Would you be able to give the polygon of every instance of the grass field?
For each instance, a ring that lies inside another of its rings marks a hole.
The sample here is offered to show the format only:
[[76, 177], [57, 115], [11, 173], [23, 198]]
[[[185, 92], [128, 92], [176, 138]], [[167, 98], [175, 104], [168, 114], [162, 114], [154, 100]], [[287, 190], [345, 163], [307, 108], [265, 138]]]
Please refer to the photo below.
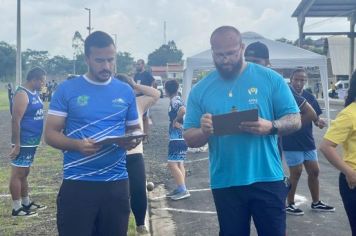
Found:
[[9, 103], [8, 99], [7, 90], [4, 89], [6, 88], [1, 87], [0, 90], [0, 111], [4, 110], [8, 110], [9, 108]]
[[[61, 152], [47, 145], [43, 145], [38, 148], [35, 160], [28, 179], [30, 187], [30, 198], [48, 206], [48, 208], [42, 211], [40, 211], [38, 217], [27, 218], [25, 219], [11, 218], [11, 206], [12, 202], [9, 193], [8, 184], [10, 173], [10, 166], [6, 158], [8, 157], [0, 157], [4, 160], [0, 161], [0, 236], [25, 235], [51, 235], [49, 236], [57, 235], [56, 218], [56, 198], [62, 179], [62, 156]], [[2, 89], [0, 92], [0, 110], [8, 109], [8, 105], [3, 103], [3, 97], [7, 99], [7, 95]], [[129, 230], [128, 235], [135, 235], [135, 225], [134, 218], [130, 216]], [[5, 135], [10, 137], [10, 133]]]

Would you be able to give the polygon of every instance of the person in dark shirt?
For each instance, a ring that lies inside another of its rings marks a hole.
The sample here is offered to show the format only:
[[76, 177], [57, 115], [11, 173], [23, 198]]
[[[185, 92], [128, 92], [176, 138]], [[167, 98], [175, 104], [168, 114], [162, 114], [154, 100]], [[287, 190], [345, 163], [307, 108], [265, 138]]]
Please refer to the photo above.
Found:
[[[311, 209], [317, 211], [335, 211], [335, 208], [320, 201], [319, 194], [319, 169], [317, 153], [315, 143], [312, 132], [312, 121], [303, 125], [300, 130], [287, 136], [283, 136], [282, 139], [283, 154], [289, 167], [290, 175], [291, 189], [288, 195], [287, 201], [286, 213], [293, 215], [302, 215], [305, 213], [295, 205], [294, 201], [297, 185], [303, 169], [303, 164], [308, 174], [308, 184], [312, 199]], [[318, 116], [317, 120], [313, 121], [314, 125], [321, 129], [325, 127], [326, 125], [325, 121], [319, 117], [322, 113], [321, 109], [315, 97], [310, 93], [303, 89], [304, 85], [307, 80], [307, 72], [302, 68], [298, 68], [291, 74], [291, 86], [295, 92], [306, 99], [308, 103], [312, 106]]]
[[[138, 84], [139, 84], [151, 87], [153, 86], [155, 80], [151, 74], [147, 71], [145, 69], [145, 62], [143, 59], [139, 59], [136, 64], [136, 73], [134, 76], [134, 81]], [[143, 114], [143, 129], [144, 133], [148, 135], [149, 129], [149, 110]], [[148, 143], [148, 136], [146, 136], [144, 142]], [[136, 96], [141, 96], [144, 94], [140, 93], [137, 93]]]
[[[245, 51], [244, 56], [246, 61], [249, 62], [261, 65], [266, 67], [270, 67], [271, 65], [269, 58], [269, 51], [268, 47], [264, 44], [258, 41], [248, 45]], [[306, 100], [306, 99], [301, 96], [297, 93], [295, 91], [291, 86], [289, 86], [295, 99], [300, 110], [302, 124], [308, 123], [317, 119], [318, 118], [314, 110], [311, 106]]]
[[136, 64], [136, 73], [134, 76], [134, 81], [138, 84], [139, 84], [152, 87], [154, 82], [154, 80], [153, 76], [149, 72], [145, 70], [145, 63], [143, 59], [139, 59]]
[[[246, 61], [249, 62], [261, 65], [266, 67], [270, 67], [271, 65], [269, 58], [269, 51], [267, 46], [261, 42], [257, 41], [248, 45], [245, 51], [244, 56]], [[302, 124], [308, 123], [317, 119], [318, 117], [312, 106], [307, 102], [307, 100], [298, 94], [296, 92], [290, 85], [289, 87], [300, 110]], [[281, 137], [278, 137], [278, 147], [279, 153], [282, 159], [283, 154], [282, 149], [282, 144]]]

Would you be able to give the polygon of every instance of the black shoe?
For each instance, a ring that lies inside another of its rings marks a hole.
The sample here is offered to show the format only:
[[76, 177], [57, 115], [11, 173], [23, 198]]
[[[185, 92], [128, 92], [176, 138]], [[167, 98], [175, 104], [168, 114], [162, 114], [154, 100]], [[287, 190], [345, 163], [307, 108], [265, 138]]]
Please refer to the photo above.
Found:
[[47, 208], [47, 206], [39, 204], [34, 203], [36, 202], [32, 202], [28, 205], [27, 206], [22, 204], [23, 208], [27, 211], [32, 211], [43, 210]]
[[326, 212], [334, 212], [335, 210], [335, 208], [326, 204], [321, 201], [318, 201], [318, 202], [314, 204], [313, 202], [311, 205], [312, 210]]
[[15, 217], [31, 217], [39, 215], [36, 213], [38, 212], [29, 211], [25, 209], [22, 207], [17, 210], [13, 209], [12, 212], [12, 216]]
[[291, 215], [295, 215], [299, 216], [304, 215], [304, 212], [300, 209], [296, 207], [294, 203], [290, 204], [286, 207], [286, 213]]

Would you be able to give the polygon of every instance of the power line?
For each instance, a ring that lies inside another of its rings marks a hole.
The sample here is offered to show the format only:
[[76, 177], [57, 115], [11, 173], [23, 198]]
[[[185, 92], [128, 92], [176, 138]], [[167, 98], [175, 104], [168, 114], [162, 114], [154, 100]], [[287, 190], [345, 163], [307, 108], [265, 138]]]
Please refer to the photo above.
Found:
[[332, 17], [330, 17], [326, 19], [313, 23], [309, 25], [306, 25], [304, 28], [308, 30], [315, 28], [315, 27], [323, 25], [328, 22], [332, 22], [340, 19], [337, 18], [339, 17], [346, 16], [344, 17], [351, 15], [353, 11], [354, 13], [355, 11], [354, 9], [343, 13], [341, 13]]

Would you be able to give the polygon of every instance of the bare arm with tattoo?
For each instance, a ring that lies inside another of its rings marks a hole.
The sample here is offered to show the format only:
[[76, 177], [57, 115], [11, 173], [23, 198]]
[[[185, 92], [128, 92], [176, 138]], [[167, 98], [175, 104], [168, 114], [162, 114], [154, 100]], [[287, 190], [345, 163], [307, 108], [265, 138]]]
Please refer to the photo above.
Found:
[[[278, 129], [278, 135], [287, 135], [292, 133], [300, 129], [301, 125], [301, 121], [300, 114], [298, 113], [291, 113], [293, 114], [288, 114], [284, 116], [279, 119], [274, 121], [276, 129], [277, 127]], [[242, 122], [240, 126], [241, 130], [246, 132], [258, 135], [269, 135], [273, 127], [272, 123], [273, 122], [259, 117], [258, 121], [252, 122]]]
[[284, 116], [278, 120], [276, 120], [274, 121], [276, 126], [277, 129], [278, 127], [278, 135], [284, 136], [295, 132], [301, 128], [301, 118], [299, 113], [295, 113], [293, 114], [289, 114]]

